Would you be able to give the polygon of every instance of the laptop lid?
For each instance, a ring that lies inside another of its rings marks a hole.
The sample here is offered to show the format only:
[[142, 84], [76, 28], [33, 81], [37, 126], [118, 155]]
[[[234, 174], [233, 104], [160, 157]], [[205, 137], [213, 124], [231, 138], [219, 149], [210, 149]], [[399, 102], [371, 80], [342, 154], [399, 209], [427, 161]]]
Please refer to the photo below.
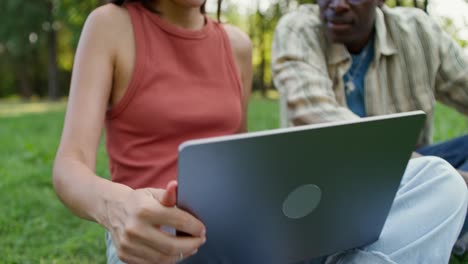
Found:
[[207, 227], [207, 241], [196, 254], [182, 263], [272, 263], [293, 263], [369, 244], [377, 240], [387, 217], [404, 172], [425, 120], [424, 111], [406, 113], [366, 118], [347, 122], [338, 122], [274, 130], [190, 141], [183, 143], [179, 148], [178, 175], [178, 206], [199, 218]]

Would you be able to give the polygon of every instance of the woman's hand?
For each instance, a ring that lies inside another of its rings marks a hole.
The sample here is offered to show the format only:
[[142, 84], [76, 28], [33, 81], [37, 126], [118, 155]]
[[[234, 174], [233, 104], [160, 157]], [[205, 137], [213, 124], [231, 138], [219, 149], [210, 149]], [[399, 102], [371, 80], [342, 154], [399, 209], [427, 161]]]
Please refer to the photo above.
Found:
[[[205, 243], [206, 239], [205, 235], [206, 233], [204, 225], [197, 219], [188, 213], [175, 207], [176, 202], [177, 182], [168, 183], [167, 190], [159, 189], [142, 189], [130, 191], [124, 201], [106, 206], [108, 219], [107, 229], [111, 232], [113, 241], [116, 247], [119, 259], [129, 264], [152, 263], [175, 263], [196, 253], [199, 247]], [[192, 235], [187, 237], [178, 237], [163, 231], [162, 226], [175, 228], [174, 229]]]

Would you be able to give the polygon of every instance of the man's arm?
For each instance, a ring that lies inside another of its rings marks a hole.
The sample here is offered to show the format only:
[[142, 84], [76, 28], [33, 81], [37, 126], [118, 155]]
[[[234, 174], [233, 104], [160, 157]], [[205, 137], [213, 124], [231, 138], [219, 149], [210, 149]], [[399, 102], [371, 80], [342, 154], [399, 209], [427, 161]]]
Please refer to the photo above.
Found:
[[[440, 41], [438, 47], [439, 56], [441, 59], [441, 63], [436, 78], [435, 92], [437, 100], [449, 106], [451, 106], [460, 112], [468, 116], [468, 55], [454, 39], [447, 33], [442, 30], [435, 22], [432, 28], [436, 31], [436, 39]], [[468, 172], [458, 171], [466, 182], [468, 185]]]
[[272, 49], [272, 62], [273, 78], [275, 85], [287, 102], [289, 113], [289, 121], [296, 125], [354, 119], [359, 117], [346, 108], [339, 105], [336, 99], [333, 89], [333, 84], [329, 77], [327, 63], [325, 57], [320, 46], [320, 37], [317, 36], [313, 28], [306, 29], [307, 25], [302, 28], [294, 28], [301, 23], [294, 23], [295, 15], [288, 15], [281, 20], [276, 29]]
[[439, 32], [438, 37], [439, 41], [438, 50], [441, 62], [436, 79], [436, 98], [443, 103], [453, 107], [460, 112], [468, 116], [468, 55], [452, 37], [437, 26], [434, 26], [435, 30]]

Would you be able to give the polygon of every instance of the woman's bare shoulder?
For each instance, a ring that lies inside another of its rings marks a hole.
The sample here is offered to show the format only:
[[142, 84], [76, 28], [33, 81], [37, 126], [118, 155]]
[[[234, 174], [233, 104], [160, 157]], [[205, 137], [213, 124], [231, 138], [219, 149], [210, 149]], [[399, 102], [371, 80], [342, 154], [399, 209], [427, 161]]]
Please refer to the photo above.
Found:
[[118, 6], [114, 4], [106, 4], [99, 7], [92, 11], [88, 19], [93, 19], [98, 21], [99, 22], [103, 23], [107, 23], [119, 25], [121, 23], [125, 23], [129, 21], [129, 15], [127, 9], [121, 6]]
[[232, 25], [227, 24], [223, 24], [223, 27], [227, 34], [229, 38], [234, 54], [240, 58], [242, 58], [249, 57], [252, 52], [252, 43], [248, 35], [244, 32], [238, 28]]
[[87, 19], [83, 30], [83, 34], [87, 33], [92, 34], [96, 41], [103, 41], [108, 44], [112, 45], [113, 44], [119, 43], [118, 40], [125, 36], [126, 33], [131, 32], [131, 23], [130, 16], [127, 10], [123, 7], [118, 6], [113, 4], [107, 4], [97, 8], [91, 12]]

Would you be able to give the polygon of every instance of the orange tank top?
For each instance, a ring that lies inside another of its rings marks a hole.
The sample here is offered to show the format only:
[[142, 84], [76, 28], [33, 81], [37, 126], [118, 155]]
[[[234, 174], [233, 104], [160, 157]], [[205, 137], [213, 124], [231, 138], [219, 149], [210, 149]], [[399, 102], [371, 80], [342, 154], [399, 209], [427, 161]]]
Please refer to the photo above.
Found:
[[200, 30], [194, 31], [181, 28], [162, 20], [158, 15], [146, 9], [139, 3], [129, 3], [125, 5], [130, 15], [133, 26], [136, 45], [136, 59], [132, 77], [124, 97], [106, 114], [106, 143], [112, 180], [135, 189], [149, 187], [164, 188], [168, 182], [177, 178], [177, 168], [178, 146], [186, 140], [238, 133], [240, 129], [242, 116], [242, 87], [228, 37], [221, 24], [207, 18], [205, 26]]

